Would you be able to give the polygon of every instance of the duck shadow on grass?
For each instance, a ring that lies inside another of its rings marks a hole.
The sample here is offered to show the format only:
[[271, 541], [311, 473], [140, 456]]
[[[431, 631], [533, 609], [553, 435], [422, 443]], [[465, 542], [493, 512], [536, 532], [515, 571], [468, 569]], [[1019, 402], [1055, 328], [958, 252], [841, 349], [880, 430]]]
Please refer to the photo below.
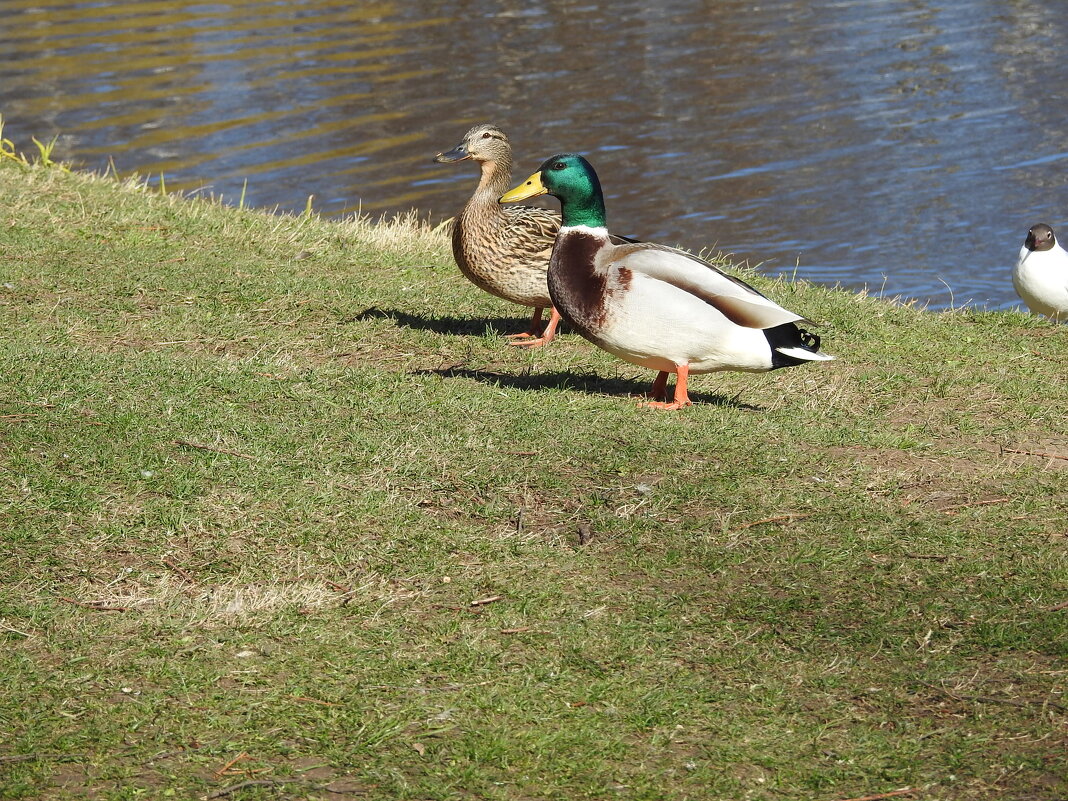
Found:
[[[527, 371], [517, 374], [452, 366], [438, 369], [413, 370], [412, 375], [434, 375], [444, 378], [462, 378], [529, 391], [546, 390], [572, 390], [594, 395], [644, 397], [650, 389], [656, 374], [650, 371], [648, 380], [609, 378], [590, 373], [578, 373], [562, 371], [532, 373]], [[394, 309], [370, 307], [354, 315], [354, 320], [383, 319], [404, 327], [443, 334], [483, 336], [488, 328], [504, 334], [526, 330], [531, 318], [445, 316], [429, 318]], [[737, 397], [690, 391], [689, 396], [694, 403], [726, 407], [744, 411], [763, 412], [763, 408], [739, 401]], [[567, 323], [561, 322], [559, 331], [568, 332]], [[669, 381], [669, 390], [673, 385], [673, 381]]]
[[[480, 370], [454, 366], [437, 369], [413, 370], [412, 375], [434, 375], [444, 378], [463, 378], [527, 391], [550, 390], [566, 390], [582, 392], [593, 395], [606, 395], [638, 398], [646, 395], [650, 389], [655, 373], [651, 372], [649, 380], [645, 381], [633, 379], [609, 378], [591, 373], [578, 373], [562, 371], [511, 374], [492, 370]], [[689, 396], [695, 405], [711, 405], [761, 413], [764, 409], [724, 395], [690, 391]], [[674, 385], [669, 380], [669, 389]]]
[[[413, 329], [430, 331], [442, 334], [483, 336], [489, 328], [503, 335], [525, 331], [529, 328], [530, 316], [522, 317], [465, 317], [445, 316], [429, 318], [394, 309], [380, 309], [376, 307], [370, 307], [356, 314], [352, 319], [358, 321], [375, 319], [390, 320], [399, 326]], [[561, 323], [560, 330], [567, 330], [565, 323]], [[543, 324], [548, 320], [548, 313], [543, 316]]]

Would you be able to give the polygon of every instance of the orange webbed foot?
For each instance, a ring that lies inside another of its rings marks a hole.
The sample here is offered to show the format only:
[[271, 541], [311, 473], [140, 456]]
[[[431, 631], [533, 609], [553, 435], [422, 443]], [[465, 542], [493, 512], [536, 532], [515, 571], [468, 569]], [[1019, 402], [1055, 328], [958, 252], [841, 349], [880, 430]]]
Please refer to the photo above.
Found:
[[649, 396], [652, 400], [645, 401], [639, 404], [641, 407], [668, 410], [677, 410], [683, 407], [692, 405], [687, 393], [688, 371], [688, 365], [677, 365], [677, 377], [673, 399], [668, 403], [666, 386], [669, 373], [665, 371], [660, 371], [652, 386]]
[[539, 347], [547, 344], [555, 338], [555, 333], [561, 318], [556, 309], [552, 308], [549, 321], [541, 335], [537, 336], [536, 332], [541, 316], [541, 309], [536, 309], [532, 322], [531, 331], [520, 334], [509, 335], [509, 345], [531, 348]]
[[643, 402], [639, 405], [644, 408], [653, 408], [663, 410], [677, 410], [686, 406], [691, 406], [692, 402], [687, 399], [683, 402], [675, 401], [668, 402], [660, 401], [649, 401]]
[[533, 348], [539, 347], [549, 343], [553, 338], [545, 336], [528, 339], [520, 339], [514, 338], [505, 344], [516, 347]]

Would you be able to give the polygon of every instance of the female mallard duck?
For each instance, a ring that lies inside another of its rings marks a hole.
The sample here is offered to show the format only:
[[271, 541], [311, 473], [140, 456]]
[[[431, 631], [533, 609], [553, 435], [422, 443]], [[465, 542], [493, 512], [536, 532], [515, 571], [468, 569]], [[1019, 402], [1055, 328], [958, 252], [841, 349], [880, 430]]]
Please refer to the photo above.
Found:
[[[650, 243], [613, 244], [608, 234], [602, 190], [593, 167], [580, 155], [566, 154], [550, 158], [524, 183], [499, 199], [504, 204], [547, 193], [560, 199], [563, 220], [548, 268], [549, 293], [557, 310], [583, 336], [605, 350], [629, 362], [660, 371], [652, 389], [650, 406], [672, 410], [688, 405], [687, 375], [724, 370], [764, 371], [834, 358], [818, 352], [819, 338], [797, 327], [805, 319], [771, 301], [749, 285], [682, 251]], [[669, 372], [678, 374], [673, 401], [667, 402], [666, 383]]]
[[1017, 293], [1033, 313], [1045, 315], [1055, 321], [1068, 320], [1068, 253], [1059, 245], [1051, 227], [1043, 222], [1031, 227], [1019, 254], [1017, 263], [1012, 275], [1014, 287]]
[[[539, 346], [550, 342], [554, 337], [560, 317], [552, 305], [546, 282], [548, 261], [560, 223], [560, 217], [555, 211], [529, 206], [501, 207], [497, 200], [511, 184], [512, 148], [506, 135], [496, 126], [483, 124], [471, 128], [458, 146], [435, 157], [436, 162], [449, 163], [470, 159], [477, 161], [481, 169], [481, 178], [475, 191], [455, 220], [452, 239], [454, 257], [461, 271], [474, 284], [490, 294], [534, 309], [530, 331], [508, 336], [516, 345]], [[551, 308], [550, 319], [544, 332], [538, 332], [544, 308]]]

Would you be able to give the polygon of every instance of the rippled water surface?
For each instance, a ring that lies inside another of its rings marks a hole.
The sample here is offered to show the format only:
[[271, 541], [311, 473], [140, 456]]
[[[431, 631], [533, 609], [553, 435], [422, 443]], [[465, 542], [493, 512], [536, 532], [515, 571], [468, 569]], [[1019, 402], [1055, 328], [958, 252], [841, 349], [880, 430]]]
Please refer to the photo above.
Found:
[[434, 165], [431, 156], [454, 145], [474, 122], [496, 121], [516, 144], [516, 182], [555, 151], [582, 151], [596, 165], [606, 191], [610, 226], [618, 232], [698, 250], [717, 247], [774, 272], [945, 304], [1014, 305], [1009, 272], [1028, 226], [1041, 220], [1068, 231], [1068, 202], [1063, 175], [1068, 148], [1065, 100], [1068, 66], [1059, 44], [1068, 34], [1062, 3], [1049, 1], [783, 0], [764, 4], [731, 0], [590, 3], [534, 0], [352, 3], [332, 0], [204, 2], [131, 0], [122, 3], [4, 0], [0, 39], [0, 106], [6, 137], [31, 150], [30, 137], [59, 136], [58, 155], [85, 167], [166, 175], [167, 187], [202, 188], [236, 202], [244, 188], [246, 204], [300, 210], [310, 194], [323, 213], [391, 212], [417, 208], [437, 220], [455, 213], [475, 184], [473, 165]]

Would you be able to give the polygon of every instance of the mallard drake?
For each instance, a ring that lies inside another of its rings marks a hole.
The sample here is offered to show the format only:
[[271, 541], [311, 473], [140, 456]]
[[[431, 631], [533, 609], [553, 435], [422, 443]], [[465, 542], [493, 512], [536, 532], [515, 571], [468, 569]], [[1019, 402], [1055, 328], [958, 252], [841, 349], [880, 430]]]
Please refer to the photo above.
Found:
[[[834, 358], [819, 351], [819, 337], [798, 327], [805, 319], [782, 307], [742, 281], [685, 252], [648, 242], [612, 243], [607, 229], [603, 194], [594, 168], [580, 155], [564, 154], [551, 157], [526, 181], [500, 198], [504, 204], [548, 193], [560, 199], [563, 221], [548, 266], [548, 287], [556, 310], [584, 337], [619, 358], [660, 372], [653, 384], [649, 406], [673, 410], [690, 404], [687, 389], [688, 374], [729, 370], [758, 372]], [[678, 375], [673, 398], [669, 403], [666, 386], [669, 372]]]
[[[514, 303], [534, 308], [530, 330], [509, 336], [510, 344], [536, 346], [546, 344], [554, 338], [560, 317], [552, 305], [547, 286], [546, 275], [549, 257], [560, 225], [560, 216], [555, 211], [529, 206], [501, 207], [497, 200], [511, 185], [512, 147], [505, 133], [494, 125], [482, 124], [471, 128], [454, 149], [435, 155], [434, 162], [449, 163], [472, 159], [480, 165], [481, 178], [475, 191], [455, 219], [452, 240], [454, 257], [459, 268], [470, 281], [486, 292]], [[543, 332], [539, 330], [542, 314], [545, 308], [550, 308], [550, 319]]]
[[1039, 223], [1030, 228], [1021, 249], [1012, 277], [1015, 290], [1031, 312], [1047, 316], [1056, 321], [1068, 320], [1068, 253], [1058, 244], [1053, 229], [1045, 223]]

